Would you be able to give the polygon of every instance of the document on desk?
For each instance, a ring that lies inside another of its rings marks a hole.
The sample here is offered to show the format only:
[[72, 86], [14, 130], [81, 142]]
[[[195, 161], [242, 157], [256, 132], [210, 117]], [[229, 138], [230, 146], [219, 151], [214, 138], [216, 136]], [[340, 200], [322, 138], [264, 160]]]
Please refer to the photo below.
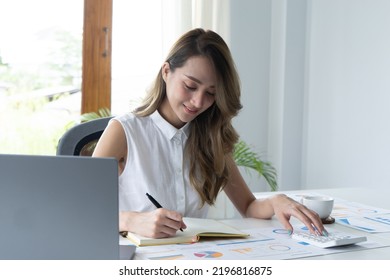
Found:
[[377, 233], [390, 232], [390, 210], [368, 206], [363, 204], [345, 201], [340, 202], [335, 204], [332, 216], [336, 219], [336, 223], [350, 227], [361, 231], [373, 233]]
[[330, 254], [382, 247], [383, 245], [376, 242], [368, 241], [353, 245], [344, 247], [338, 247], [325, 249], [314, 246], [292, 239], [285, 229], [268, 227], [270, 228], [256, 228], [244, 231], [250, 235], [247, 239], [210, 240], [193, 243], [169, 245], [141, 247], [137, 248], [137, 252], [134, 259], [151, 260], [173, 260], [177, 259], [208, 260], [214, 259], [231, 260], [259, 259], [268, 260], [275, 260], [292, 259]]
[[[371, 206], [355, 202], [345, 200], [335, 197], [334, 206], [331, 216], [335, 219], [336, 223], [353, 228], [357, 230], [372, 233], [379, 233], [390, 232], [390, 210]], [[317, 193], [305, 193], [303, 194], [295, 195], [291, 195], [291, 198], [295, 199], [296, 201], [300, 201], [301, 197], [305, 195], [324, 195]]]
[[390, 210], [354, 202], [349, 201], [337, 198], [335, 198], [334, 207], [331, 216], [335, 218], [336, 223], [356, 229], [364, 232], [375, 233], [379, 233], [390, 232]]

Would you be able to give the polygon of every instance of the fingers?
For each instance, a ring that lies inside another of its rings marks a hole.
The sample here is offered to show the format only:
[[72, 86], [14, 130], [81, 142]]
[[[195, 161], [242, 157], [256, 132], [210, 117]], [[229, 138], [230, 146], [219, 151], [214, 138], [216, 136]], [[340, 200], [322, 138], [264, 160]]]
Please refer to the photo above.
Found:
[[159, 210], [163, 212], [163, 216], [165, 213], [167, 220], [167, 224], [166, 225], [176, 230], [176, 231], [183, 228], [186, 228], [186, 226], [184, 222], [183, 223], [183, 219], [182, 215], [177, 212], [173, 211], [165, 210], [166, 211]]
[[318, 214], [302, 205], [299, 205], [296, 217], [301, 220], [312, 234], [319, 235], [324, 235], [325, 229]]
[[287, 197], [283, 197], [283, 201], [278, 201], [278, 206], [275, 212], [275, 214], [286, 230], [290, 231], [292, 234], [293, 228], [289, 221], [291, 216], [293, 216], [301, 221], [308, 229], [312, 234], [321, 235], [328, 235], [322, 223], [320, 218], [317, 213], [309, 209], [303, 205]]
[[186, 228], [186, 225], [184, 224], [182, 216], [178, 212], [172, 211], [165, 209], [161, 208], [151, 212], [152, 217], [153, 215], [152, 222], [153, 226], [152, 227], [152, 236], [155, 238], [159, 238], [168, 237], [176, 235], [176, 232], [182, 228]]
[[290, 235], [293, 231], [293, 228], [289, 221], [285, 216], [280, 216], [282, 217], [277, 217], [279, 221], [280, 221], [283, 226], [289, 233]]

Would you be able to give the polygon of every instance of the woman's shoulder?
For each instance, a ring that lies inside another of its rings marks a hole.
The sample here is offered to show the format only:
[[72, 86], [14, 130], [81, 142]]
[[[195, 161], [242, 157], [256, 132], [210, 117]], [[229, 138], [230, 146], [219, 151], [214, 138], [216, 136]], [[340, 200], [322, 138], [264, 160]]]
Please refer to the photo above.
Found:
[[149, 118], [147, 117], [142, 117], [138, 116], [131, 112], [127, 112], [129, 113], [124, 113], [113, 117], [113, 119], [118, 121], [121, 123], [142, 123], [147, 122]]
[[114, 116], [113, 119], [118, 121], [120, 122], [132, 119], [136, 116], [133, 113], [129, 112], [128, 113], [124, 113], [117, 115]]
[[142, 117], [138, 116], [131, 112], [127, 113], [126, 113], [118, 115], [112, 118], [115, 120], [122, 124], [122, 125], [125, 129], [134, 130], [143, 129], [149, 125], [147, 124], [151, 122], [151, 120], [149, 116], [145, 117]]

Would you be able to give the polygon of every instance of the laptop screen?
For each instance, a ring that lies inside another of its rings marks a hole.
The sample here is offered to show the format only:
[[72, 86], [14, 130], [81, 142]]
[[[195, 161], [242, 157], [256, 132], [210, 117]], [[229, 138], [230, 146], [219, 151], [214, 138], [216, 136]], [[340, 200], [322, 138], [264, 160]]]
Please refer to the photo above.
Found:
[[59, 156], [7, 155], [1, 154], [0, 159], [0, 259], [119, 259], [118, 214], [118, 172], [116, 159], [110, 158], [102, 158]]

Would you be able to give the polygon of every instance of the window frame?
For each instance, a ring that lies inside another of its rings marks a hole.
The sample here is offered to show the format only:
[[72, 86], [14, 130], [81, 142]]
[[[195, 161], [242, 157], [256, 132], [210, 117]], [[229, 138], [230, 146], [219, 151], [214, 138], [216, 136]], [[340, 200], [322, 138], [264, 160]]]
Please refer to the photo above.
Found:
[[84, 0], [84, 14], [83, 37], [82, 70], [82, 86], [81, 109], [81, 114], [92, 112], [98, 112], [99, 109], [104, 108], [111, 109], [111, 63], [112, 57], [111, 53], [112, 39], [112, 27], [113, 5], [113, 0]]

